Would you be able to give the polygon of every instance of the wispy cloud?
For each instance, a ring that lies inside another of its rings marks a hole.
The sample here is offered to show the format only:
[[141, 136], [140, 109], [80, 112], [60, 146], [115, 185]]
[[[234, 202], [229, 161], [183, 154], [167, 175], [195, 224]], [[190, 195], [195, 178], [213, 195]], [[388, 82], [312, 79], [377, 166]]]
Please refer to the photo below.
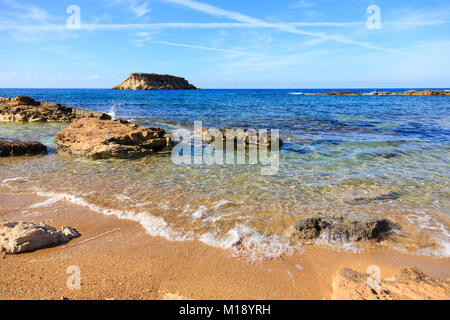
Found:
[[147, 42], [158, 44], [167, 45], [172, 46], [189, 48], [206, 50], [220, 52], [242, 55], [254, 56], [268, 58], [277, 58], [273, 56], [256, 53], [249, 52], [230, 49], [225, 49], [210, 47], [201, 46], [186, 44], [177, 43], [162, 41], [155, 41], [151, 40]]
[[110, 5], [121, 4], [125, 5], [134, 13], [136, 18], [140, 18], [144, 16], [151, 11], [151, 10], [147, 1], [131, 0], [109, 0], [108, 3]]
[[315, 4], [313, 2], [305, 0], [297, 0], [297, 1], [291, 4], [290, 7], [295, 8], [309, 8], [314, 6]]
[[217, 17], [221, 17], [226, 18], [243, 23], [251, 24], [257, 27], [272, 27], [285, 32], [319, 38], [324, 41], [334, 41], [342, 43], [350, 44], [372, 49], [383, 50], [387, 49], [376, 46], [369, 42], [362, 42], [350, 39], [344, 36], [329, 35], [323, 32], [311, 32], [302, 30], [293, 25], [286, 23], [270, 23], [238, 12], [222, 9], [221, 8], [204, 3], [192, 0], [165, 0], [166, 2], [179, 5]]

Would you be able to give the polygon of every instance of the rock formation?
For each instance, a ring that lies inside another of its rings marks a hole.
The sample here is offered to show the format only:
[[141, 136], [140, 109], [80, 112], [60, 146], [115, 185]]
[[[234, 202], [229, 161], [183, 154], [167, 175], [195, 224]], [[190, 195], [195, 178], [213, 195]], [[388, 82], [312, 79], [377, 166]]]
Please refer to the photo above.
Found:
[[[202, 128], [202, 130], [194, 132], [194, 134], [201, 138], [204, 142], [209, 144], [215, 142], [216, 135], [220, 135], [222, 139], [223, 146], [225, 149], [226, 145], [227, 135], [234, 141], [235, 147], [240, 143], [245, 143], [246, 147], [252, 145], [258, 147], [263, 146], [270, 147], [272, 143], [272, 137], [269, 131], [266, 135], [262, 135], [260, 140], [259, 132], [257, 131], [252, 133], [247, 129], [241, 129], [225, 128], [218, 130], [210, 129], [206, 128]], [[278, 140], [279, 148], [284, 143], [279, 137]]]
[[327, 232], [327, 236], [331, 239], [337, 239], [359, 241], [375, 240], [384, 233], [392, 229], [392, 223], [386, 219], [378, 216], [361, 213], [363, 214], [356, 214], [338, 215], [327, 217], [320, 215], [304, 218], [293, 225], [294, 230], [293, 233], [294, 237], [303, 240], [310, 240], [318, 238], [322, 233]]
[[13, 156], [32, 155], [43, 154], [47, 153], [47, 147], [39, 142], [18, 142], [4, 141], [0, 141], [0, 157]]
[[348, 268], [342, 269], [335, 274], [332, 279], [332, 294], [331, 299], [336, 300], [425, 300], [429, 299], [436, 300], [450, 300], [450, 283], [448, 279], [444, 280], [432, 278], [426, 275], [418, 269], [413, 267], [401, 269], [392, 279], [377, 280], [369, 278], [369, 275], [358, 272]]
[[169, 75], [154, 74], [152, 73], [132, 73], [126, 80], [119, 85], [113, 88], [113, 90], [196, 90], [197, 88], [189, 83], [188, 81], [183, 78]]
[[157, 128], [150, 128], [120, 120], [102, 120], [89, 118], [75, 120], [67, 128], [57, 134], [55, 140], [59, 147], [75, 155], [96, 159], [116, 157], [117, 158], [126, 158], [142, 156], [164, 151], [168, 151], [172, 149], [173, 143], [170, 136], [163, 129]]
[[11, 254], [21, 253], [59, 244], [68, 242], [72, 239], [80, 236], [80, 234], [73, 228], [65, 226], [59, 231], [48, 225], [35, 222], [5, 222], [0, 224], [0, 252]]
[[75, 119], [84, 118], [112, 119], [109, 115], [99, 112], [70, 108], [62, 105], [49, 102], [38, 102], [29, 97], [19, 96], [15, 98], [6, 98], [0, 97], [0, 121], [7, 122], [69, 122]]
[[356, 92], [327, 92], [305, 93], [293, 93], [299, 95], [403, 95], [426, 96], [450, 96], [450, 90], [423, 90], [421, 91], [413, 90], [402, 92], [392, 92], [386, 91], [366, 93]]

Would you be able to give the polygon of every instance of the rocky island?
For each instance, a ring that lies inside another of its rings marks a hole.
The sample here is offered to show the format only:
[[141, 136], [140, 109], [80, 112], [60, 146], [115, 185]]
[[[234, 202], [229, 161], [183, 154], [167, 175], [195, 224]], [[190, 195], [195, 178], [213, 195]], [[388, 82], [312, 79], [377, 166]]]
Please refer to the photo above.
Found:
[[197, 90], [197, 88], [193, 85], [183, 78], [170, 75], [162, 74], [146, 73], [132, 73], [126, 80], [119, 85], [113, 88], [113, 90]]

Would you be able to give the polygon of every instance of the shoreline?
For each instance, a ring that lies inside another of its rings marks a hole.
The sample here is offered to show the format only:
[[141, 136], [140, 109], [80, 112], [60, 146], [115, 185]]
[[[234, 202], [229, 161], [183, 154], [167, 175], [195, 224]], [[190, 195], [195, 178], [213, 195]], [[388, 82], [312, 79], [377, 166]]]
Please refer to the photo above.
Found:
[[[380, 266], [382, 278], [391, 277], [403, 267], [415, 266], [432, 277], [450, 278], [450, 258], [442, 258], [412, 255], [384, 247], [369, 248], [359, 252], [345, 251], [318, 245], [303, 245], [292, 254], [261, 261], [249, 261], [232, 255], [231, 251], [208, 246], [198, 241], [173, 242], [159, 237], [150, 236], [138, 222], [101, 214], [63, 200], [45, 203], [47, 198], [28, 193], [18, 193], [0, 188], [0, 220], [19, 221], [40, 221], [58, 228], [64, 225], [73, 226], [82, 236], [63, 245], [17, 255], [7, 255], [0, 259], [0, 271], [3, 276], [0, 282], [0, 299], [93, 299], [270, 299], [330, 299], [332, 294], [332, 276], [342, 268], [350, 268], [364, 273], [369, 265]], [[66, 285], [67, 278], [66, 269], [72, 265], [79, 266], [81, 273], [81, 290], [69, 290]]]

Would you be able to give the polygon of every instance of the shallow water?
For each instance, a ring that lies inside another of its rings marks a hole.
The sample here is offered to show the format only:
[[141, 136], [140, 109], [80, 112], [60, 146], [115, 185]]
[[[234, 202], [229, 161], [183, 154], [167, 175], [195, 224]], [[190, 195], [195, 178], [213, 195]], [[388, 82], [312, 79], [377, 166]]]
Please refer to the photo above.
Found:
[[[148, 126], [161, 126], [171, 132], [184, 128], [191, 129], [195, 120], [202, 120], [205, 127], [234, 127], [279, 129], [284, 143], [280, 152], [280, 167], [277, 175], [261, 176], [259, 165], [174, 165], [169, 156], [156, 156], [133, 160], [113, 160], [93, 161], [73, 157], [57, 150], [53, 140], [56, 133], [67, 125], [57, 124], [0, 124], [0, 139], [37, 140], [50, 146], [50, 155], [0, 160], [0, 180], [4, 186], [25, 191], [33, 190], [47, 196], [83, 204], [103, 213], [123, 216], [141, 222], [151, 234], [163, 236], [173, 240], [198, 239], [212, 245], [234, 249], [236, 253], [259, 257], [272, 257], [293, 250], [299, 244], [291, 241], [288, 235], [290, 226], [301, 217], [313, 213], [365, 212], [383, 215], [397, 223], [402, 229], [381, 244], [421, 254], [450, 256], [449, 156], [450, 152], [450, 97], [390, 96], [302, 96], [289, 93], [307, 90], [212, 90], [164, 92], [92, 90], [18, 89], [0, 89], [0, 96], [28, 95], [38, 100], [56, 102], [74, 107], [98, 110]], [[359, 248], [353, 244], [333, 242], [322, 238], [321, 243], [352, 249]]]

